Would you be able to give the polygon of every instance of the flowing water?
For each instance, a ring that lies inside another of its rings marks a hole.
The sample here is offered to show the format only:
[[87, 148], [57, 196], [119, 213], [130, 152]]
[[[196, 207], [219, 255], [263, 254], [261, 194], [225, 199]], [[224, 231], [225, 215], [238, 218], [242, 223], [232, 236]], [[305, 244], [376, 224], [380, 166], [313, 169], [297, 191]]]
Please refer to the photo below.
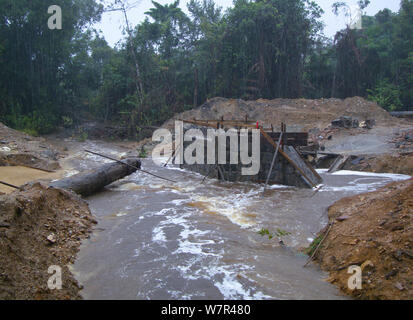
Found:
[[[315, 265], [303, 266], [308, 258], [299, 249], [308, 246], [317, 232], [327, 224], [326, 208], [342, 197], [373, 190], [392, 181], [409, 178], [401, 175], [371, 174], [351, 172], [341, 172], [330, 174], [320, 171], [325, 185], [316, 193], [312, 190], [275, 185], [268, 188], [263, 194], [263, 185], [248, 183], [228, 183], [210, 179], [204, 181], [201, 175], [174, 167], [162, 168], [154, 165], [151, 159], [145, 159], [142, 166], [146, 170], [177, 181], [172, 183], [138, 172], [109, 186], [102, 192], [87, 199], [91, 209], [99, 222], [90, 238], [83, 243], [73, 270], [77, 278], [85, 286], [81, 293], [85, 299], [344, 299], [335, 287], [323, 280], [328, 276]], [[73, 166], [81, 169], [104, 160], [79, 152], [71, 161]], [[278, 229], [291, 233], [281, 237], [285, 245], [280, 245], [278, 237], [270, 239], [257, 233], [263, 228], [275, 233]], [[121, 151], [102, 145], [88, 145], [105, 153], [119, 156]]]

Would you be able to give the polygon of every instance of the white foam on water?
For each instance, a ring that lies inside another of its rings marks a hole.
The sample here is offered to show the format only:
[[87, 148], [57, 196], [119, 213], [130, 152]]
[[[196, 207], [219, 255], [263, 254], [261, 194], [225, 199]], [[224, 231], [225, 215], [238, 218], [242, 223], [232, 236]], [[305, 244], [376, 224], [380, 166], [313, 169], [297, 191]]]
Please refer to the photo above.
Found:
[[110, 188], [116, 191], [127, 191], [138, 190], [142, 187], [141, 186], [134, 182], [127, 182], [129, 183], [124, 183], [120, 185], [112, 186]]
[[199, 247], [212, 242], [206, 241], [192, 242], [188, 241], [189, 237], [194, 238], [197, 236], [202, 236], [210, 232], [208, 231], [202, 231], [197, 229], [191, 228], [187, 219], [190, 215], [190, 212], [181, 213], [177, 213], [176, 209], [170, 208], [166, 208], [157, 213], [153, 213], [153, 215], [164, 216], [166, 220], [162, 220], [152, 231], [152, 241], [157, 242], [166, 242], [167, 240], [165, 236], [164, 229], [173, 226], [178, 226], [183, 229], [180, 233], [180, 238], [178, 238], [178, 249], [171, 254], [181, 253], [185, 253], [202, 254], [202, 248]]
[[183, 278], [187, 280], [195, 280], [204, 279], [212, 282], [217, 289], [218, 289], [225, 299], [241, 299], [245, 300], [258, 299], [271, 299], [271, 296], [268, 296], [263, 293], [258, 291], [254, 292], [254, 288], [250, 285], [248, 289], [245, 289], [241, 282], [238, 280], [238, 276], [246, 271], [253, 271], [253, 267], [242, 264], [221, 265], [220, 259], [224, 251], [220, 251], [221, 255], [212, 257], [201, 256], [195, 256], [191, 259], [185, 261], [185, 265], [180, 265], [173, 268], [178, 270]]
[[121, 158], [126, 156], [127, 154], [126, 152], [122, 152], [110, 151], [110, 154], [118, 157], [118, 159], [122, 159]]
[[81, 151], [77, 153], [73, 156], [78, 157], [82, 159], [89, 160], [90, 160], [94, 162], [103, 163], [110, 163], [114, 161], [97, 155], [92, 154]]
[[199, 239], [199, 237], [203, 237], [209, 233], [209, 230], [203, 231], [193, 227], [191, 225], [187, 218], [192, 214], [190, 212], [178, 213], [174, 210], [169, 210], [169, 212], [172, 212], [172, 215], [165, 215], [165, 220], [161, 221], [158, 225], [153, 231], [153, 233], [162, 234], [163, 236], [159, 236], [154, 239], [157, 240], [166, 241], [166, 238], [164, 237], [164, 229], [169, 228], [175, 226], [182, 228], [177, 239], [178, 243], [178, 248], [171, 253], [174, 254], [187, 253], [197, 255], [215, 255], [213, 254], [204, 252], [202, 246], [210, 244], [215, 244], [214, 240], [204, 239]]
[[153, 242], [162, 243], [167, 241], [165, 234], [162, 228], [163, 227], [158, 226], [152, 230], [152, 240]]
[[172, 213], [176, 212], [175, 208], [165, 208], [159, 211], [151, 211], [147, 212], [139, 217], [136, 221], [134, 221], [132, 225], [127, 227], [127, 229], [129, 229], [133, 226], [139, 224], [142, 220], [156, 216], [164, 216], [169, 212], [171, 211]]
[[282, 189], [291, 188], [291, 186], [282, 185], [276, 184], [272, 184], [274, 185], [270, 185], [266, 186], [266, 189]]
[[251, 192], [246, 194], [233, 194], [229, 196], [219, 197], [215, 197], [193, 196], [192, 198], [194, 202], [201, 202], [209, 211], [214, 212], [221, 215], [226, 217], [233, 223], [240, 226], [242, 228], [249, 228], [253, 227], [258, 223], [253, 218], [247, 215], [249, 213], [247, 207], [251, 202]]
[[190, 199], [176, 199], [171, 201], [170, 202], [170, 203], [176, 206], [181, 206], [183, 204], [187, 203], [191, 201]]
[[212, 245], [216, 243], [213, 240], [203, 239], [198, 239], [195, 241], [190, 241], [189, 238], [195, 240], [197, 236], [203, 236], [211, 232], [209, 231], [202, 231], [191, 227], [187, 225], [183, 225], [184, 229], [180, 233], [180, 237], [178, 240], [178, 249], [171, 253], [174, 254], [187, 253], [195, 255], [218, 256], [217, 254], [206, 252], [202, 249], [204, 245]]
[[[230, 300], [251, 300], [270, 299], [271, 297], [266, 295], [263, 293], [258, 291], [254, 292], [253, 286], [246, 289], [238, 279], [238, 276], [246, 271], [250, 271], [254, 268], [241, 264], [225, 265], [220, 265], [214, 264], [203, 268], [197, 272], [199, 276], [196, 279], [202, 278], [213, 281], [214, 286], [218, 289], [225, 299]], [[223, 280], [216, 280], [220, 278]]]
[[79, 173], [79, 171], [77, 170], [68, 170], [64, 172], [64, 177], [70, 177]]
[[239, 282], [234, 274], [222, 267], [218, 267], [216, 271], [219, 273], [224, 273], [224, 277], [222, 281], [223, 282], [215, 281], [214, 284], [218, 289], [224, 297], [224, 299], [234, 300], [238, 299], [247, 300], [256, 300], [271, 299], [272, 297], [264, 294], [258, 291], [253, 293], [251, 289], [245, 289], [243, 285]]
[[178, 171], [184, 173], [188, 173], [195, 176], [204, 178], [204, 175], [201, 174], [197, 172], [182, 168], [179, 167], [179, 165], [175, 165], [173, 166], [169, 166], [165, 167], [165, 169]]
[[[320, 192], [350, 192], [361, 193], [374, 191], [388, 183], [395, 181], [401, 181], [406, 180], [411, 178], [410, 176], [401, 174], [381, 173], [362, 172], [356, 171], [343, 170], [332, 173], [331, 175], [344, 176], [357, 176], [362, 177], [353, 180], [348, 183], [348, 185], [340, 186], [328, 186], [324, 185], [320, 190]], [[372, 180], [377, 180], [377, 182], [372, 182]]]
[[318, 192], [344, 192], [361, 193], [373, 191], [377, 190], [380, 187], [384, 185], [384, 183], [382, 182], [376, 182], [378, 183], [360, 184], [356, 185], [338, 186], [340, 187], [334, 186], [325, 186]]
[[406, 180], [411, 178], [411, 176], [406, 175], [402, 174], [384, 173], [360, 172], [362, 171], [360, 171], [341, 170], [336, 172], [332, 173], [332, 175], [353, 175], [369, 177], [375, 177], [388, 178], [397, 181]]
[[[407, 180], [405, 179], [390, 179], [386, 181], [379, 177], [376, 178], [379, 182], [371, 182], [371, 180], [375, 178], [367, 177], [369, 178], [362, 178], [349, 182], [349, 184], [345, 186], [325, 186], [319, 190], [322, 192], [351, 192], [359, 194], [360, 193], [375, 191], [376, 190], [390, 182], [394, 181]], [[368, 181], [366, 183], [362, 183], [363, 179]], [[390, 177], [385, 177], [388, 178]]]
[[181, 168], [178, 166], [171, 166], [167, 165], [169, 166], [165, 167], [165, 169], [172, 170], [174, 170], [182, 172], [192, 173], [191, 171]]
[[[151, 215], [158, 216], [163, 216], [167, 213], [170, 212], [174, 213], [177, 211], [173, 208], [165, 208], [163, 209], [155, 212], [149, 213], [150, 217]], [[145, 216], [147, 216], [146, 213]]]
[[[255, 292], [253, 287], [246, 289], [237, 279], [239, 273], [248, 270], [253, 270], [253, 267], [241, 264], [220, 266], [220, 260], [225, 252], [221, 249], [217, 251], [216, 248], [212, 248], [210, 253], [205, 246], [209, 249], [218, 243], [212, 239], [212, 231], [208, 230], [200, 230], [193, 226], [189, 220], [193, 208], [187, 210], [183, 213], [179, 213], [174, 210], [168, 210], [164, 220], [159, 223], [153, 230], [153, 241], [166, 241], [164, 234], [165, 228], [169, 228], [174, 226], [178, 226], [182, 229], [177, 238], [177, 249], [170, 254], [177, 255], [188, 255], [177, 261], [183, 261], [181, 265], [172, 266], [174, 269], [179, 271], [182, 277], [187, 280], [192, 280], [205, 279], [211, 281], [214, 285], [221, 293], [225, 299], [261, 299], [272, 298], [260, 292]], [[189, 299], [191, 295], [187, 295]]]
[[164, 156], [154, 157], [149, 158], [153, 161], [153, 163], [156, 165], [160, 163], [162, 164], [162, 165], [168, 161], [171, 155], [172, 154], [168, 154]]

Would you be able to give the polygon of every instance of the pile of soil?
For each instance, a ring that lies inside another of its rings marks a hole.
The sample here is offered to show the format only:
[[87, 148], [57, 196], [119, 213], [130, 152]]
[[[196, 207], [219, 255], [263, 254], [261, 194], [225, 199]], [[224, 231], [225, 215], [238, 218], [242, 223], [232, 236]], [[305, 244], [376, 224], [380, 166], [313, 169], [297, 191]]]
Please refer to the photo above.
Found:
[[396, 148], [403, 152], [404, 151], [408, 150], [409, 151], [413, 151], [413, 129], [407, 129], [409, 130], [404, 130], [396, 134], [394, 138], [391, 142], [395, 144], [395, 148]]
[[[97, 222], [93, 218], [86, 202], [73, 193], [36, 184], [25, 186], [24, 190], [0, 196], [0, 299], [80, 299], [79, 286], [68, 268], [68, 264], [74, 263], [81, 241], [89, 236], [92, 225]], [[52, 274], [48, 274], [48, 268], [53, 265], [62, 267], [62, 290], [49, 290], [47, 283]]]
[[16, 166], [21, 165], [46, 170], [55, 170], [60, 168], [58, 161], [61, 155], [43, 138], [39, 137], [34, 137], [12, 129], [0, 123], [0, 166]]
[[[315, 257], [323, 269], [330, 273], [329, 281], [338, 286], [346, 293], [360, 299], [413, 299], [413, 179], [392, 183], [374, 192], [364, 194], [342, 199], [330, 207], [328, 211], [329, 221], [333, 224]], [[348, 280], [350, 276], [347, 269], [354, 264], [362, 267], [362, 289], [349, 290], [348, 285]], [[320, 234], [320, 238], [330, 228], [326, 227]]]
[[320, 99], [316, 100], [300, 99], [283, 99], [247, 101], [236, 99], [214, 98], [209, 100], [199, 108], [187, 111], [176, 115], [165, 123], [164, 127], [169, 128], [173, 128], [175, 119], [181, 119], [190, 120], [195, 119], [211, 120], [224, 118], [224, 120], [244, 120], [246, 114], [250, 120], [256, 120], [264, 124], [277, 126], [282, 122], [286, 123], [292, 130], [300, 131], [302, 130], [307, 131], [313, 128], [318, 128], [323, 129], [330, 125], [333, 120], [340, 116], [349, 116], [361, 122], [370, 119], [375, 119], [377, 125], [394, 125], [403, 121], [395, 118], [375, 103], [371, 102], [359, 97], [354, 97], [343, 100], [339, 99]]
[[389, 173], [404, 174], [408, 175], [413, 176], [413, 152], [411, 153], [400, 153], [377, 155], [372, 155], [358, 156], [353, 159], [349, 159], [342, 168], [346, 170], [361, 171], [379, 173]]

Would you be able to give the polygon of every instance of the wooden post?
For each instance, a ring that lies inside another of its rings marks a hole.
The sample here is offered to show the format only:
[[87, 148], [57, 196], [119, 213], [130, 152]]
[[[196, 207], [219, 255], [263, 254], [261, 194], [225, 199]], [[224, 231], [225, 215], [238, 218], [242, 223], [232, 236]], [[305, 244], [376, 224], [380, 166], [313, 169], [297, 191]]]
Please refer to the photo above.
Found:
[[[307, 176], [301, 168], [299, 168], [295, 162], [281, 149], [279, 151], [282, 155], [304, 178], [311, 187], [315, 187], [315, 186]], [[273, 141], [271, 137], [269, 137], [267, 133], [260, 127], [260, 130], [263, 135], [267, 140], [268, 142], [274, 146], [274, 148], [277, 148], [277, 144]]]
[[280, 135], [277, 145], [277, 147], [274, 154], [270, 168], [269, 172], [268, 173], [266, 181], [264, 187], [264, 193], [266, 188], [266, 187], [268, 184], [273, 167], [275, 163], [276, 158], [278, 153], [280, 144], [283, 134], [283, 132], [281, 132]]

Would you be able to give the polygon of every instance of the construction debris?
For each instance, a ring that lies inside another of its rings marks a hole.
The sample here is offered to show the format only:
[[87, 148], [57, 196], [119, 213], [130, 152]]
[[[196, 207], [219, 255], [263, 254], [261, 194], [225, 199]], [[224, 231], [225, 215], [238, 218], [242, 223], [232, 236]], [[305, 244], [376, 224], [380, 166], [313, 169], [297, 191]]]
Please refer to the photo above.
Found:
[[332, 124], [331, 122], [332, 127], [351, 128], [355, 128], [359, 127], [359, 121], [358, 119], [354, 119], [350, 116], [341, 116], [341, 117], [332, 121]]
[[375, 126], [376, 123], [374, 119], [370, 119], [368, 120], [362, 121], [359, 125], [360, 128], [371, 129]]
[[410, 130], [403, 131], [401, 132], [396, 134], [394, 138], [391, 142], [394, 143], [396, 148], [399, 149], [408, 149], [412, 148], [413, 150], [413, 131], [412, 129]]

